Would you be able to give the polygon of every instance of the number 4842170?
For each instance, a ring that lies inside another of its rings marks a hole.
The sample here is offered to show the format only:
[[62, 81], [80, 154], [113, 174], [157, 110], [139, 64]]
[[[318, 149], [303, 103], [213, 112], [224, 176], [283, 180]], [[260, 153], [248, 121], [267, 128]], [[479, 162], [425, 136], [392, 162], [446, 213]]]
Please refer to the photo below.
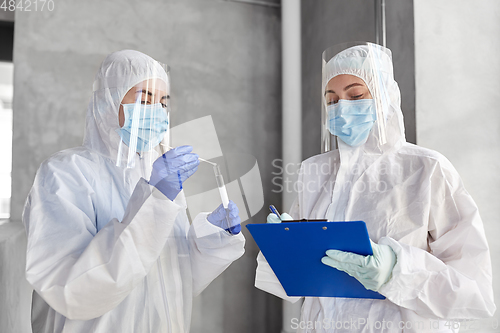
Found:
[[54, 0], [17, 0], [19, 1], [13, 0], [3, 0], [0, 6], [0, 10], [7, 11], [27, 11], [25, 12], [34, 11], [45, 11], [43, 10], [53, 11], [55, 6]]

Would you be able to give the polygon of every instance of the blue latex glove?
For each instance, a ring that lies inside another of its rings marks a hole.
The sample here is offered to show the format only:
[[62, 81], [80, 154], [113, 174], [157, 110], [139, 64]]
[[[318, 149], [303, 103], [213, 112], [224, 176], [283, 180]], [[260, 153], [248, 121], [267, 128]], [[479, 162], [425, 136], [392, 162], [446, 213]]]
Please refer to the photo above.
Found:
[[272, 213], [270, 213], [267, 217], [267, 223], [281, 223], [282, 221], [293, 220], [293, 219], [290, 215], [286, 213], [282, 213], [278, 219], [278, 216], [276, 214]]
[[149, 183], [154, 186], [166, 196], [173, 201], [182, 189], [182, 183], [188, 178], [196, 172], [199, 164], [198, 155], [190, 152], [194, 149], [190, 146], [181, 146], [170, 150], [158, 158], [153, 164], [153, 168]]
[[367, 256], [358, 255], [353, 253], [335, 250], [330, 250], [326, 251], [327, 256], [321, 259], [322, 263], [345, 272], [356, 279], [367, 289], [378, 291], [382, 285], [386, 283], [392, 276], [392, 271], [397, 259], [395, 254], [391, 247], [387, 245], [381, 245], [371, 242], [373, 255]]
[[[212, 213], [207, 216], [207, 220], [212, 224], [221, 228], [233, 235], [238, 234], [241, 230], [241, 220], [239, 216], [239, 210], [235, 203], [230, 200], [228, 205], [227, 212], [221, 203]], [[227, 229], [228, 223], [226, 219], [226, 215], [228, 217], [231, 227]]]

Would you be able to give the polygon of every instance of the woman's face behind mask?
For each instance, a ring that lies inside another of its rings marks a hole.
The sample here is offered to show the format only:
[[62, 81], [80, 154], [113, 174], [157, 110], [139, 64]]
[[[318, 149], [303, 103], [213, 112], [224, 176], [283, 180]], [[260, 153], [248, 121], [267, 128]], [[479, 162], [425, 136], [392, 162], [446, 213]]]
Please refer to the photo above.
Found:
[[167, 85], [163, 80], [157, 79], [149, 79], [151, 80], [146, 80], [138, 84], [133, 87], [127, 92], [122, 100], [119, 111], [119, 123], [120, 127], [123, 127], [125, 118], [124, 115], [123, 104], [130, 104], [134, 103], [139, 102], [143, 105], [148, 105], [160, 103], [165, 107], [167, 106], [170, 98]]
[[345, 100], [372, 99], [370, 92], [364, 81], [360, 78], [356, 76], [346, 74], [342, 74], [334, 77], [328, 83], [325, 89], [325, 98], [327, 105], [336, 104], [340, 99]]
[[168, 118], [167, 105], [169, 99], [167, 85], [163, 80], [155, 79], [150, 79], [142, 82], [131, 88], [125, 95], [119, 109], [119, 124], [121, 128], [118, 132], [123, 141], [127, 146], [136, 143], [136, 151], [140, 152], [150, 150], [158, 145], [162, 140], [168, 128]]
[[328, 83], [325, 89], [325, 99], [327, 106], [329, 121], [329, 129], [331, 134], [335, 135], [350, 146], [356, 147], [365, 143], [376, 119], [376, 113], [375, 104], [369, 90], [363, 80], [353, 75], [342, 74], [331, 79]]

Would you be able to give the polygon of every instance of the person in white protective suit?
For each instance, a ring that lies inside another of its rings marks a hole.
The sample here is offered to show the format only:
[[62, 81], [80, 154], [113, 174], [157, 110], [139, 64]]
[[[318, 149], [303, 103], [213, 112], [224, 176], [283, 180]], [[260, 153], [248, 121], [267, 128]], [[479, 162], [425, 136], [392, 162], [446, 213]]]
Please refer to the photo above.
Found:
[[[23, 218], [28, 238], [26, 276], [33, 289], [32, 324], [33, 332], [149, 332], [189, 332], [193, 298], [234, 261], [243, 255], [245, 239], [240, 232], [238, 209], [231, 201], [227, 211], [221, 206], [210, 214], [200, 213], [190, 224], [186, 212], [186, 201], [181, 184], [198, 169], [198, 156], [187, 146], [174, 148], [164, 154], [157, 152], [168, 133], [168, 106], [170, 83], [164, 67], [152, 58], [138, 51], [124, 50], [107, 55], [95, 77], [93, 97], [88, 108], [83, 146], [56, 153], [41, 164], [26, 203]], [[231, 227], [225, 228], [227, 219], [232, 222]]]
[[[298, 332], [458, 332], [458, 320], [486, 318], [493, 315], [496, 309], [493, 298], [490, 254], [482, 222], [476, 204], [465, 189], [457, 172], [450, 162], [441, 154], [406, 142], [398, 86], [393, 77], [392, 55], [389, 49], [368, 43], [350, 47], [324, 61], [322, 92], [328, 132], [337, 137], [338, 148], [302, 161], [297, 188], [301, 189], [290, 211], [292, 219], [327, 219], [331, 221], [365, 221], [372, 244], [374, 255], [365, 257], [346, 252], [329, 250], [321, 260], [324, 264], [343, 271], [354, 277], [368, 289], [376, 291], [385, 296], [385, 300], [325, 297], [304, 297], [300, 319], [290, 324]], [[255, 283], [256, 287], [292, 302], [299, 301], [300, 297], [288, 297], [263, 255], [259, 252]], [[281, 222], [274, 221], [271, 213], [267, 222]]]

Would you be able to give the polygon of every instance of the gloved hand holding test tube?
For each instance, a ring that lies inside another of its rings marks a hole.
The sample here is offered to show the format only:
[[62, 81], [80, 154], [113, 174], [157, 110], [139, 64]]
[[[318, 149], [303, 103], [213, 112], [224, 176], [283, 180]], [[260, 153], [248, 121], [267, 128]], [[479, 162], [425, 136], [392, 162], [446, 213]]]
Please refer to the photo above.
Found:
[[216, 164], [213, 165], [216, 180], [219, 192], [223, 206], [226, 211], [226, 216], [227, 228], [231, 228], [232, 226], [229, 218], [227, 209], [228, 209], [229, 204], [229, 200], [224, 181], [219, 166]]
[[[237, 207], [234, 203], [229, 200], [225, 185], [222, 174], [218, 165], [215, 163], [210, 162], [200, 158], [198, 159], [214, 166], [213, 167], [217, 184], [222, 203], [222, 207], [219, 206], [214, 212], [207, 217], [207, 220], [213, 224], [218, 226], [224, 229], [228, 232], [232, 234], [238, 234], [241, 230], [239, 212]], [[224, 218], [225, 226], [220, 225], [220, 215], [218, 220], [216, 215], [221, 212], [221, 208], [223, 208], [225, 214]]]
[[[207, 218], [209, 222], [224, 229], [230, 233], [235, 234], [239, 233], [241, 229], [240, 222], [239, 211], [237, 207], [234, 203], [229, 200], [225, 185], [222, 174], [219, 167], [216, 163], [206, 160], [202, 158], [198, 157], [198, 160], [212, 165], [214, 170], [216, 181], [221, 199], [222, 203], [222, 207], [218, 207], [214, 212], [210, 214]], [[168, 149], [174, 149], [169, 146]], [[221, 216], [222, 213], [226, 216]], [[221, 208], [225, 210], [222, 212]]]

